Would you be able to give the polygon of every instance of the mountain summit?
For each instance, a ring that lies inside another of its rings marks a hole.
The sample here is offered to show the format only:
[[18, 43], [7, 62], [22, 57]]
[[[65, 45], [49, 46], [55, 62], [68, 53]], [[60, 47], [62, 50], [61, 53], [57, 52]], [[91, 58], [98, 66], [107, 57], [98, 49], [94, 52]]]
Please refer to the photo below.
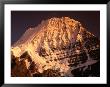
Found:
[[96, 36], [89, 32], [83, 27], [81, 23], [75, 20], [68, 17], [64, 17], [58, 18], [54, 17], [47, 20], [41, 22], [38, 26], [33, 28], [29, 28], [23, 35], [11, 48], [11, 75], [14, 76], [39, 76], [45, 77], [45, 76], [49, 77], [68, 76], [99, 76], [100, 74], [100, 49], [100, 42]]

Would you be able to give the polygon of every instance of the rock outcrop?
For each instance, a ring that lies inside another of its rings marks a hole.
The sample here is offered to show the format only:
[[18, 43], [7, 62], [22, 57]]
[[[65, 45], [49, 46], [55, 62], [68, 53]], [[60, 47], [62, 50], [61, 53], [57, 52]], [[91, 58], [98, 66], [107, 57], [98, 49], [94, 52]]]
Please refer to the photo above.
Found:
[[100, 76], [100, 41], [96, 36], [89, 32], [83, 27], [81, 23], [73, 19], [68, 18], [70, 17], [55, 18], [56, 17], [41, 22], [37, 27], [28, 29], [23, 35], [11, 48], [11, 67], [11, 76], [22, 77], [30, 76], [37, 77], [59, 77], [82, 76], [80, 77], [87, 76]]

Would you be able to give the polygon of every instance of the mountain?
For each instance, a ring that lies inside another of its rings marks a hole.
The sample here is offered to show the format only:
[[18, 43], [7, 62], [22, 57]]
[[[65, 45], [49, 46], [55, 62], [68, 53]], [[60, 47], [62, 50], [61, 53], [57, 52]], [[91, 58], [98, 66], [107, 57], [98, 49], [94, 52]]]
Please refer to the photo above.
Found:
[[36, 27], [27, 29], [25, 33], [21, 37], [18, 41], [11, 46], [11, 76], [18, 77], [25, 77], [29, 76], [36, 77], [80, 77], [96, 76], [100, 76], [100, 40], [94, 35], [85, 29], [80, 22], [75, 20], [68, 17], [64, 17], [58, 18], [54, 17], [47, 20], [43, 21]]

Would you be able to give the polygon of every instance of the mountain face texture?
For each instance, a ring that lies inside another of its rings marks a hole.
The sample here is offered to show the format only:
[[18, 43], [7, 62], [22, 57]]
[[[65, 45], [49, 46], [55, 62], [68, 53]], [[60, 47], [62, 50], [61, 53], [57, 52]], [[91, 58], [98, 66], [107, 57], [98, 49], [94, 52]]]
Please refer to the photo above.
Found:
[[100, 41], [96, 36], [89, 32], [83, 27], [81, 23], [73, 19], [71, 19], [68, 17], [64, 17], [58, 18], [54, 17], [47, 20], [43, 21], [36, 27], [27, 29], [25, 33], [23, 35], [15, 44], [11, 46], [11, 76], [14, 77], [96, 77], [100, 76]]

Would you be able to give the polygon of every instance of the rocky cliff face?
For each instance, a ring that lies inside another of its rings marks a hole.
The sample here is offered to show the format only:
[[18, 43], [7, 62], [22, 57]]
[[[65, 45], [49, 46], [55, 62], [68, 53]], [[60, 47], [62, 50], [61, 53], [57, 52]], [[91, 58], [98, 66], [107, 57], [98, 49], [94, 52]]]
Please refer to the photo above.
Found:
[[81, 23], [73, 19], [68, 18], [70, 17], [55, 18], [55, 17], [45, 21], [41, 21], [43, 22], [37, 26], [38, 27], [28, 29], [23, 35], [11, 48], [11, 75], [14, 76], [31, 76], [36, 77], [40, 76], [47, 77], [56, 77], [61, 76], [59, 77], [72, 76], [100, 76], [100, 42], [97, 37], [96, 37], [85, 29], [81, 24]]

